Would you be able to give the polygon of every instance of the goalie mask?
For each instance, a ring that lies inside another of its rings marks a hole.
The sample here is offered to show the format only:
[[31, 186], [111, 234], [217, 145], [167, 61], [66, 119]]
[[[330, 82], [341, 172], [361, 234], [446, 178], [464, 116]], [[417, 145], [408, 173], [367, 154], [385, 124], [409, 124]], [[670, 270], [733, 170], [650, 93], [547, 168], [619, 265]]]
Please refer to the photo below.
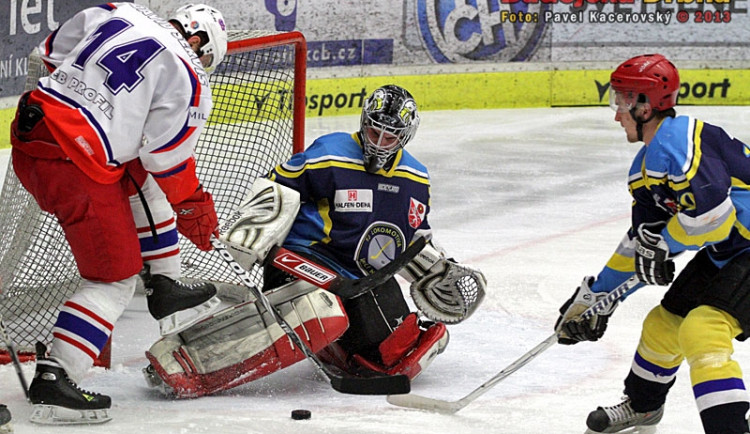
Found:
[[415, 100], [409, 92], [402, 88], [394, 85], [386, 85], [375, 90], [364, 103], [361, 118], [360, 136], [362, 140], [364, 161], [366, 170], [370, 173], [375, 173], [391, 161], [397, 152], [407, 144], [415, 134], [419, 124], [419, 117]]
[[168, 20], [178, 25], [187, 39], [195, 35], [200, 37], [202, 42], [200, 50], [196, 53], [207, 73], [211, 73], [222, 61], [227, 51], [227, 35], [225, 22], [222, 15], [218, 10], [203, 4], [188, 4], [176, 10]]

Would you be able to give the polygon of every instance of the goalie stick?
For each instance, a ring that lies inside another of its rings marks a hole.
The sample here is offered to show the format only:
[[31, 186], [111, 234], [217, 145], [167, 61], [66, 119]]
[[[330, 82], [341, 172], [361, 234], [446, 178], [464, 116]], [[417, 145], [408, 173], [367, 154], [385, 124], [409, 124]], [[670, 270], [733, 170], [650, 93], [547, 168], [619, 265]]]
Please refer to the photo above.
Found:
[[[456, 401], [449, 401], [436, 399], [414, 394], [396, 395], [390, 395], [386, 398], [389, 403], [397, 406], [432, 411], [447, 414], [454, 414], [512, 374], [517, 371], [539, 355], [557, 343], [557, 331], [547, 338], [490, 379], [462, 398]], [[632, 289], [640, 282], [637, 277], [633, 276], [613, 290], [604, 298], [600, 300], [581, 314], [582, 319], [587, 320], [619, 300], [623, 295]]]
[[396, 258], [372, 274], [361, 278], [355, 279], [346, 278], [327, 268], [287, 249], [282, 247], [275, 247], [269, 255], [271, 264], [277, 268], [318, 287], [327, 290], [344, 299], [354, 298], [381, 285], [391, 278], [400, 270], [410, 262], [422, 251], [426, 244], [425, 238], [419, 237]]
[[5, 325], [3, 321], [2, 314], [0, 314], [0, 336], [5, 344], [8, 352], [9, 352], [16, 372], [27, 401], [29, 400], [28, 386], [26, 380], [22, 371], [22, 367], [13, 342], [7, 333]]
[[[302, 340], [270, 302], [266, 296], [255, 286], [247, 271], [237, 263], [220, 240], [212, 236], [211, 243], [230, 268], [235, 272], [252, 294], [261, 304], [266, 311], [272, 316], [296, 347], [300, 349], [306, 357], [313, 362], [320, 371], [328, 377], [333, 388], [339, 392], [351, 394], [368, 395], [404, 394], [410, 392], [410, 381], [406, 375], [388, 375], [372, 372], [372, 376], [353, 376], [332, 366], [325, 365]], [[346, 282], [345, 279], [338, 282]]]

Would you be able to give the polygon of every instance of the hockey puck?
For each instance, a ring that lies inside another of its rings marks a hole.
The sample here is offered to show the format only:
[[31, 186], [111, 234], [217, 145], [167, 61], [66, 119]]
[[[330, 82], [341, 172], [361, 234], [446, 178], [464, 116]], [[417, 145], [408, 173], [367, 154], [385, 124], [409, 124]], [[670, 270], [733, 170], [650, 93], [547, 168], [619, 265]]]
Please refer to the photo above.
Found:
[[297, 420], [306, 420], [311, 418], [311, 411], [303, 409], [292, 410], [291, 415], [292, 419]]

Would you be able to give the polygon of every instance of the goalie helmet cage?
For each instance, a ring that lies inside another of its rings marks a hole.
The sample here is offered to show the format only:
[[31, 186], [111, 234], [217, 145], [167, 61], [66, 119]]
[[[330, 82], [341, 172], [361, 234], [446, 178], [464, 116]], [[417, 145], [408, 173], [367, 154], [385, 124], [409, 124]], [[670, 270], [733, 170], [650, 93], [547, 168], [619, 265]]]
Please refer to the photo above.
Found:
[[[195, 151], [199, 179], [213, 195], [219, 220], [227, 218], [240, 204], [253, 180], [304, 149], [305, 84], [307, 47], [304, 37], [300, 32], [230, 31], [227, 56], [210, 77], [214, 106]], [[41, 211], [33, 198], [20, 184], [9, 161], [0, 199], [0, 224], [3, 234], [0, 244], [0, 313], [5, 320], [7, 330], [23, 361], [33, 360], [35, 342], [40, 341], [48, 344], [52, 339], [52, 329], [60, 307], [80, 286], [81, 282], [71, 251], [55, 218]], [[180, 245], [183, 280], [208, 280], [235, 285], [243, 285], [236, 274], [229, 270], [215, 252], [202, 252], [181, 236]], [[26, 90], [35, 89], [39, 78], [47, 72], [37, 54], [29, 55]], [[111, 339], [94, 365], [109, 367]], [[7, 363], [11, 360], [6, 348], [0, 342], [0, 363]], [[261, 268], [257, 267], [250, 273], [258, 285], [262, 284]]]

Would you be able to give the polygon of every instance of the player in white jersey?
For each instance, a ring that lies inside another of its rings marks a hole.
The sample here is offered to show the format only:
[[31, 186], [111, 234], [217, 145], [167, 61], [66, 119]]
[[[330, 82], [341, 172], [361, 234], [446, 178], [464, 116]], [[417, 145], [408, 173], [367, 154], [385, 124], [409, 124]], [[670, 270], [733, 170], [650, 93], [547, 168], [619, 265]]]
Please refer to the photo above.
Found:
[[[217, 218], [211, 194], [205, 191], [195, 173], [194, 148], [212, 107], [208, 75], [223, 59], [227, 45], [226, 27], [220, 11], [205, 5], [187, 5], [177, 10], [168, 22], [144, 7], [130, 3], [109, 3], [81, 11], [47, 37], [39, 48], [50, 75], [39, 80], [37, 88], [22, 96], [12, 128], [12, 160], [17, 177], [44, 210], [55, 215], [64, 231], [83, 281], [81, 287], [61, 308], [54, 327], [51, 348], [38, 343], [36, 373], [28, 394], [34, 406], [31, 421], [42, 423], [95, 423], [109, 420], [110, 397], [81, 390], [77, 384], [109, 340], [113, 326], [129, 302], [142, 268], [149, 309], [166, 333], [191, 324], [190, 314], [197, 316], [218, 305], [213, 284], [185, 285], [176, 280], [180, 273], [178, 231], [202, 250], [211, 250], [210, 237], [217, 230]], [[166, 324], [178, 325], [167, 330]]]

